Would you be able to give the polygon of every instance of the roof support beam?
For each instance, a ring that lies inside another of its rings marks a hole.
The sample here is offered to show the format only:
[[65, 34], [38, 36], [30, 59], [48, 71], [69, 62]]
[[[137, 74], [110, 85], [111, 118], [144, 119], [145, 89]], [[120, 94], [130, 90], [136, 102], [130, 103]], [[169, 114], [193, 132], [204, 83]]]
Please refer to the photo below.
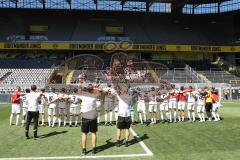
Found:
[[95, 5], [96, 10], [98, 10], [98, 0], [93, 0]]
[[69, 5], [70, 7], [70, 11], [71, 9], [71, 4], [72, 0], [66, 0], [66, 1]]
[[17, 3], [18, 5], [18, 0], [11, 0], [9, 1], [15, 4], [15, 8], [19, 8], [18, 7]]
[[45, 5], [46, 1], [44, 0], [37, 0], [43, 5], [43, 9], [45, 9]]

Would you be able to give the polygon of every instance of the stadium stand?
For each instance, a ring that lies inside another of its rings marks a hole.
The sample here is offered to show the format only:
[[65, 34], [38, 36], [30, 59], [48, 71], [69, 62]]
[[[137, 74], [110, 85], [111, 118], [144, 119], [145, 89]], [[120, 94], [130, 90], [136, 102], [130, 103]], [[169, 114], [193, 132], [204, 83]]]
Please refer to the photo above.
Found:
[[[150, 15], [148, 17], [133, 15], [128, 15], [124, 14], [120, 16], [115, 14], [106, 16], [103, 19], [101, 14], [95, 15], [94, 19], [91, 15], [79, 15], [75, 14], [71, 15], [71, 19], [69, 19], [69, 13], [63, 12], [59, 18], [59, 13], [54, 13], [43, 15], [39, 11], [29, 14], [26, 12], [16, 12], [13, 11], [1, 17], [0, 24], [0, 40], [7, 40], [7, 37], [15, 35], [19, 35], [26, 36], [25, 40], [29, 40], [29, 37], [36, 34], [31, 33], [29, 30], [30, 25], [35, 24], [46, 25], [48, 29], [45, 33], [41, 33], [41, 35], [45, 35], [47, 38], [42, 40], [55, 41], [97, 41], [109, 36], [122, 37], [132, 40], [136, 43], [141, 43], [182, 44], [197, 44], [212, 45], [233, 44], [239, 38], [235, 36], [234, 22], [234, 18], [224, 15], [220, 15], [216, 16], [212, 15], [207, 19], [201, 16], [187, 17], [176, 19], [168, 15], [162, 15], [161, 17]], [[119, 35], [108, 35], [103, 28], [106, 26], [119, 26], [123, 27], [123, 33]], [[23, 41], [21, 37], [19, 41]]]

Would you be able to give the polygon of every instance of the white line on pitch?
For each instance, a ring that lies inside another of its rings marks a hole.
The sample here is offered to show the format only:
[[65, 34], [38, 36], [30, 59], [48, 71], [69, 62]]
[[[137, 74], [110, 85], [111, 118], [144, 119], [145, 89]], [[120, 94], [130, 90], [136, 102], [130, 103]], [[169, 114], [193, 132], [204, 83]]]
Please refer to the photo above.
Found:
[[130, 128], [130, 131], [134, 137], [138, 140], [138, 142], [144, 150], [147, 155], [152, 156], [153, 154], [151, 150], [145, 145], [143, 141], [142, 142], [140, 138], [132, 128]]
[[125, 158], [130, 157], [128, 158], [135, 157], [142, 157], [151, 156], [145, 153], [143, 154], [130, 154], [114, 155], [105, 155], [89, 156], [66, 156], [50, 157], [29, 157], [13, 158], [0, 158], [0, 160], [53, 160], [57, 159], [55, 160], [71, 159], [96, 159], [105, 158], [103, 159], [110, 158]]
[[131, 127], [130, 130], [130, 131], [134, 137], [135, 138], [137, 139], [140, 146], [144, 149], [145, 153], [143, 154], [128, 154], [110, 155], [105, 155], [87, 156], [66, 156], [48, 157], [28, 157], [10, 158], [0, 158], [0, 160], [50, 160], [57, 159], [55, 160], [70, 159], [89, 159], [112, 158], [116, 158], [139, 157], [153, 156], [153, 153], [151, 151], [144, 143], [139, 137], [136, 133]]

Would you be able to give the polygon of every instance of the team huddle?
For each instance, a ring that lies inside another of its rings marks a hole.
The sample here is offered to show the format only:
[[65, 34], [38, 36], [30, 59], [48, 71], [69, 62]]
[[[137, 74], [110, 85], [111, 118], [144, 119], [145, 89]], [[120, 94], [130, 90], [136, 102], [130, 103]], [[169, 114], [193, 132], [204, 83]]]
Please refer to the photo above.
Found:
[[[147, 119], [147, 113], [146, 107], [148, 102], [148, 110], [151, 116], [151, 124], [156, 124], [157, 121], [156, 116], [158, 105], [159, 103], [160, 115], [160, 120], [163, 122], [181, 122], [185, 121], [185, 112], [187, 109], [187, 119], [192, 122], [196, 121], [196, 117], [195, 112], [197, 112], [200, 122], [205, 122], [205, 111], [207, 115], [208, 121], [212, 121], [212, 117], [215, 122], [220, 120], [219, 110], [220, 106], [220, 97], [217, 90], [213, 89], [211, 90], [207, 87], [203, 88], [205, 89], [200, 88], [194, 91], [191, 86], [186, 89], [183, 86], [177, 91], [173, 85], [171, 91], [168, 93], [160, 93], [159, 91], [151, 92], [150, 95], [148, 93], [142, 94], [138, 94], [137, 101], [137, 106], [138, 118], [142, 124], [146, 123]], [[154, 91], [154, 88], [151, 89]]]
[[[205, 112], [206, 112], [208, 120], [220, 121], [219, 109], [220, 107], [220, 97], [218, 93], [213, 87], [212, 91], [208, 88], [194, 90], [191, 86], [187, 88], [181, 87], [178, 91], [173, 85], [172, 88], [168, 93], [162, 93], [159, 89], [152, 87], [149, 92], [145, 92], [139, 88], [133, 89], [129, 89], [128, 94], [131, 98], [128, 102], [131, 120], [132, 124], [136, 124], [136, 122], [143, 124], [147, 124], [147, 115], [149, 115], [151, 119], [151, 124], [157, 124], [157, 113], [158, 107], [160, 112], [160, 120], [163, 122], [183, 122], [186, 118], [190, 121], [196, 121], [195, 111], [197, 114], [200, 122], [205, 122]], [[109, 84], [108, 86], [101, 89], [101, 93], [104, 93], [104, 96], [88, 97], [79, 94], [78, 88], [73, 89], [71, 94], [67, 94], [65, 88], [61, 89], [60, 93], [56, 93], [55, 89], [51, 88], [51, 92], [47, 93], [42, 88], [39, 92], [43, 95], [39, 100], [38, 106], [41, 125], [45, 125], [45, 113], [47, 110], [48, 118], [48, 127], [55, 127], [56, 122], [59, 127], [67, 125], [67, 120], [69, 120], [69, 126], [78, 126], [82, 106], [87, 104], [85, 103], [91, 103], [91, 98], [96, 101], [98, 116], [97, 121], [101, 124], [101, 110], [105, 110], [104, 117], [104, 121], [105, 125], [111, 125], [113, 122], [113, 114], [115, 117], [116, 123], [118, 118], [119, 98], [117, 98], [118, 92], [116, 88]], [[12, 95], [12, 113], [10, 117], [10, 125], [12, 125], [13, 115], [16, 115], [16, 125], [19, 125], [19, 121], [21, 110], [22, 108], [22, 126], [24, 126], [28, 107], [26, 96], [30, 93], [30, 89], [26, 89], [26, 93], [22, 94], [20, 92], [20, 87]], [[137, 110], [137, 120], [135, 118], [135, 110]], [[185, 111], [187, 111], [187, 117], [185, 117]], [[148, 110], [149, 114], [146, 114]]]

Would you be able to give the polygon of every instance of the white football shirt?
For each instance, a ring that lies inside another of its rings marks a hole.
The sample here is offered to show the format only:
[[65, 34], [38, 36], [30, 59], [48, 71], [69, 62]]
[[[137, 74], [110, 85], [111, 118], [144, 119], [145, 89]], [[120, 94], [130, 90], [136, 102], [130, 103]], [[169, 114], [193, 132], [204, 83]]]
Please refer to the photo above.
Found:
[[123, 117], [130, 117], [130, 111], [128, 103], [126, 103], [123, 99], [124, 97], [121, 98], [118, 94], [117, 96], [118, 102], [118, 116]]
[[39, 111], [38, 104], [39, 106], [39, 101], [41, 97], [40, 98], [40, 93], [34, 92], [30, 92], [30, 93], [26, 95], [26, 99], [28, 106], [28, 111], [37, 112]]

